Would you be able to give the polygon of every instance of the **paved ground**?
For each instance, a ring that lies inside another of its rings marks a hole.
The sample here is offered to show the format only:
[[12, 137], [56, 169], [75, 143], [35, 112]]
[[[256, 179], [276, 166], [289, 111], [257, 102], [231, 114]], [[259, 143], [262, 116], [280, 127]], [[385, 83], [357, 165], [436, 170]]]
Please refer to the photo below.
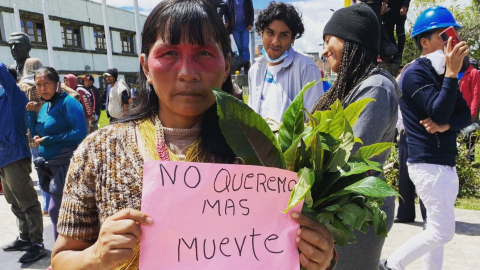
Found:
[[[43, 238], [44, 236], [44, 243], [48, 254], [40, 260], [34, 263], [29, 263], [23, 264], [17, 261], [24, 253], [24, 251], [3, 252], [0, 248], [0, 269], [4, 270], [25, 269], [46, 269], [50, 264], [50, 256], [54, 241], [51, 218], [48, 215], [43, 217], [44, 229]], [[3, 195], [0, 195], [0, 246], [7, 244], [14, 240], [18, 235], [18, 228], [16, 224], [16, 219], [10, 209], [10, 205], [6, 201]], [[35, 188], [39, 197], [40, 202], [42, 202], [43, 198], [37, 185], [37, 179], [36, 172], [34, 169], [31, 176], [34, 181]]]
[[[469, 270], [480, 269], [480, 211], [476, 211], [456, 209], [456, 233], [454, 239], [446, 245], [445, 249], [444, 270]], [[23, 254], [23, 252], [4, 252], [0, 248], [0, 269], [4, 270], [25, 269], [46, 269], [50, 264], [50, 260], [49, 255], [54, 243], [51, 221], [48, 216], [44, 216], [44, 240], [48, 255], [39, 261], [34, 263], [24, 264], [19, 263], [18, 260]], [[422, 231], [423, 222], [421, 222], [421, 217], [419, 208], [417, 208], [417, 222], [410, 224], [395, 224], [386, 241], [382, 254], [382, 258], [386, 258], [405, 241], [416, 234]], [[11, 211], [9, 206], [2, 195], [0, 195], [0, 247], [15, 239], [18, 234], [18, 230], [16, 226], [16, 220]], [[409, 266], [407, 270], [422, 270], [422, 261], [419, 259]], [[32, 175], [35, 185], [36, 183], [35, 171]], [[36, 187], [40, 200], [43, 200], [40, 194], [38, 187]]]
[[[459, 209], [455, 209], [456, 227], [456, 233], [452, 241], [445, 246], [443, 268], [445, 270], [473, 270], [480, 269], [480, 211], [467, 210]], [[416, 216], [416, 222], [411, 224], [405, 224], [395, 223], [387, 238], [382, 251], [382, 258], [386, 258], [408, 239], [423, 230], [423, 222], [421, 217], [419, 205], [417, 205]], [[418, 259], [406, 268], [408, 269], [415, 270], [422, 270], [422, 260]]]

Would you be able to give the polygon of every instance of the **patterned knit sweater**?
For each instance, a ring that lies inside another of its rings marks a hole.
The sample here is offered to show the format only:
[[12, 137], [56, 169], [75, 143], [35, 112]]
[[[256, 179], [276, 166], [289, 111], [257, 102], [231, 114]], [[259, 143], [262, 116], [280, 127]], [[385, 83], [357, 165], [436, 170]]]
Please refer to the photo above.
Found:
[[[141, 204], [144, 159], [138, 146], [139, 138], [138, 127], [136, 123], [132, 121], [108, 126], [93, 133], [86, 138], [74, 153], [67, 176], [57, 230], [61, 234], [80, 241], [93, 242], [97, 240], [100, 227], [107, 218], [125, 208], [140, 210]], [[176, 148], [180, 150], [197, 139], [199, 135], [199, 129], [195, 127], [190, 130], [184, 130], [164, 129], [166, 142], [172, 149]]]

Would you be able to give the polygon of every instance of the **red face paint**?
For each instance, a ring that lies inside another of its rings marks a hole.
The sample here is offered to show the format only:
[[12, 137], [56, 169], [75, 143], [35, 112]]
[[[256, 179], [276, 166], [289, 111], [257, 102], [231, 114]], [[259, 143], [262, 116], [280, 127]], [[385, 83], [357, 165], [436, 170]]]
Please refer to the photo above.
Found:
[[220, 88], [228, 74], [229, 70], [225, 58], [219, 45], [213, 42], [208, 43], [204, 45], [197, 45], [185, 43], [174, 45], [164, 42], [160, 38], [154, 45], [151, 50], [147, 62], [148, 70], [146, 74], [150, 84], [152, 84], [159, 99], [160, 104], [160, 115], [166, 116], [167, 115], [171, 118], [181, 117], [194, 118], [202, 116], [207, 109], [214, 103], [214, 96], [211, 90], [212, 87]]

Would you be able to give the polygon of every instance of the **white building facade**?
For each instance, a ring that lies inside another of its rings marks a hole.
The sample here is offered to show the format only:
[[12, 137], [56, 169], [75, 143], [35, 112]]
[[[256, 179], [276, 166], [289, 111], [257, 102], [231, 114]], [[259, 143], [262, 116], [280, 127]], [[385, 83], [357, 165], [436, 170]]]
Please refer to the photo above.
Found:
[[[103, 74], [108, 68], [107, 50], [102, 11], [102, 4], [86, 0], [46, 0], [48, 6], [50, 37], [49, 41], [53, 48], [53, 60], [55, 69], [62, 75], [73, 74], [77, 76], [86, 74], [99, 75]], [[16, 32], [13, 4], [16, 3], [20, 13], [22, 32], [27, 33], [30, 37], [32, 44], [31, 57], [39, 58], [45, 66], [51, 65], [49, 61], [42, 5], [42, 0], [0, 0], [0, 61], [8, 65], [13, 64], [14, 60], [7, 42], [12, 32]], [[119, 72], [119, 77], [124, 77], [128, 83], [134, 83], [139, 70], [139, 56], [140, 48], [136, 48], [136, 33], [134, 12], [107, 6], [107, 18], [110, 29], [110, 35], [112, 43], [113, 65]], [[140, 29], [142, 29], [147, 16], [140, 14]], [[96, 80], [96, 86], [103, 86], [104, 80]]]

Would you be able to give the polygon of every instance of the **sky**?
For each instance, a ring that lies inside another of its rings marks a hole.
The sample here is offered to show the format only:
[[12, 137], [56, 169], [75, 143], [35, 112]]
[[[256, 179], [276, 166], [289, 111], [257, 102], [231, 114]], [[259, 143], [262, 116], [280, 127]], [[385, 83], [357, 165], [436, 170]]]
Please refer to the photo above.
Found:
[[[284, 2], [291, 3], [301, 12], [305, 29], [304, 36], [295, 42], [294, 48], [299, 51], [304, 52], [321, 52], [322, 48], [319, 44], [323, 43], [323, 36], [322, 31], [325, 25], [333, 14], [331, 9], [336, 10], [342, 8], [344, 1], [342, 0], [284, 0]], [[147, 15], [159, 2], [159, 0], [138, 0], [140, 12]], [[107, 0], [107, 5], [123, 8], [124, 9], [133, 10], [133, 0]], [[271, 0], [253, 0], [254, 8], [257, 9], [265, 8]], [[472, 0], [456, 0], [456, 3], [462, 6], [470, 4]], [[455, 0], [447, 0], [447, 6], [451, 5]], [[97, 2], [101, 2], [101, 0], [92, 0]]]

